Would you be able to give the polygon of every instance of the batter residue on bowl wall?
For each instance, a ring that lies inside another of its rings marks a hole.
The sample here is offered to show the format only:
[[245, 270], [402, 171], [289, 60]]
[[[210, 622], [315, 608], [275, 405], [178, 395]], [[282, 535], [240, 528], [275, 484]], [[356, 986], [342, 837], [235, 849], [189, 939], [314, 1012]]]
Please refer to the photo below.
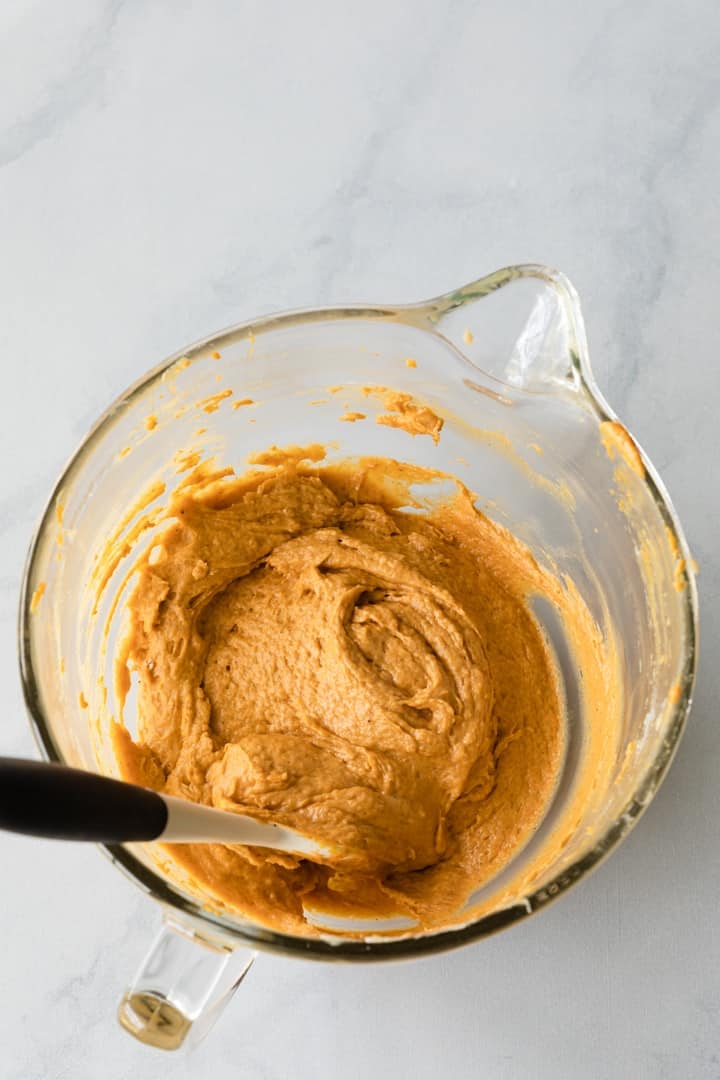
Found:
[[339, 847], [338, 856], [325, 865], [266, 850], [222, 845], [176, 845], [167, 850], [200, 895], [269, 927], [307, 936], [317, 932], [306, 920], [307, 910], [354, 916], [408, 915], [422, 929], [450, 925], [471, 893], [506, 865], [538, 827], [556, 786], [565, 742], [563, 706], [553, 657], [527, 602], [530, 595], [545, 595], [574, 627], [590, 689], [603, 677], [602, 637], [572, 585], [541, 569], [520, 541], [476, 510], [472, 494], [457, 480], [454, 495], [429, 507], [416, 504], [411, 486], [454, 477], [377, 457], [322, 464], [323, 447], [272, 449], [254, 458], [259, 467], [239, 477], [197, 468], [171, 493], [164, 515], [167, 525], [135, 562], [136, 582], [128, 603], [126, 633], [116, 660], [121, 700], [135, 677], [138, 685], [138, 730], [135, 740], [121, 722], [112, 731], [122, 776], [165, 792], [288, 825]]

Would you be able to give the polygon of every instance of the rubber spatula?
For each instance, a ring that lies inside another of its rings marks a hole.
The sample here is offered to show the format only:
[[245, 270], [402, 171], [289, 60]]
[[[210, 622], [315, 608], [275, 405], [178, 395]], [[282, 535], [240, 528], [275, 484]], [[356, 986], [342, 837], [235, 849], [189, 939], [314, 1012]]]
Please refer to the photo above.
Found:
[[306, 856], [323, 858], [330, 854], [330, 848], [281, 825], [256, 821], [248, 816], [220, 810], [93, 773], [61, 765], [0, 756], [0, 829], [47, 838], [105, 843], [156, 841], [167, 843], [220, 843], [273, 848]]

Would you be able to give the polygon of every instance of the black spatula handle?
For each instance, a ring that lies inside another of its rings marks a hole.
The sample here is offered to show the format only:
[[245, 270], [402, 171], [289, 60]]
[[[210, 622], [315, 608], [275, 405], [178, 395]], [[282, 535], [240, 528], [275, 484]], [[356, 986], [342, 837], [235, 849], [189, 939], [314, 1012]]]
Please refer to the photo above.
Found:
[[162, 797], [151, 790], [89, 772], [60, 765], [0, 756], [0, 829], [49, 838], [112, 843], [156, 839], [165, 828], [168, 817], [167, 807]]

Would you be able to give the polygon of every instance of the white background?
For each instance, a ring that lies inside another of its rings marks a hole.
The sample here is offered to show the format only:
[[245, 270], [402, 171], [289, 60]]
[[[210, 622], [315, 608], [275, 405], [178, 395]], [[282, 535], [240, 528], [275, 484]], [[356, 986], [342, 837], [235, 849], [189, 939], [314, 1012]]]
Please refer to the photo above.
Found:
[[411, 964], [351, 967], [262, 958], [212, 1035], [193, 1054], [169, 1058], [135, 1044], [114, 1023], [115, 1004], [156, 923], [158, 912], [93, 849], [0, 837], [0, 1075], [3, 1080], [146, 1080], [164, 1075], [220, 1080], [387, 1077], [518, 1078], [720, 1078], [720, 893], [718, 439], [720, 320], [720, 13], [716, 0], [454, 2], [437, 0], [344, 2], [3, 0], [0, 10], [0, 350], [3, 392], [0, 443], [0, 668], [3, 690], [0, 753], [34, 754], [16, 674], [15, 616], [21, 566], [34, 523], [58, 470], [104, 405], [155, 361], [211, 330], [269, 310], [352, 301], [405, 301], [436, 294], [509, 262], [542, 260], [568, 272], [582, 296], [597, 381], [667, 481], [701, 568], [703, 656], [691, 724], [668, 779], [645, 818], [612, 859], [558, 904], [511, 931], [465, 950]]

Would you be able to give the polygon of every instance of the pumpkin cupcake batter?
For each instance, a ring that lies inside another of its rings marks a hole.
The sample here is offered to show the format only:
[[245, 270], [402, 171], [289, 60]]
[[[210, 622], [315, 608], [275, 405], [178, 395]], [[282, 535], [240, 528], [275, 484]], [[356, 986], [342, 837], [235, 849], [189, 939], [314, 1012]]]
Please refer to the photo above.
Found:
[[472, 495], [456, 480], [456, 494], [434, 506], [413, 504], [411, 485], [436, 481], [441, 474], [379, 458], [321, 465], [322, 448], [280, 452], [255, 459], [265, 466], [240, 477], [190, 477], [169, 497], [166, 526], [136, 563], [137, 579], [128, 604], [128, 629], [117, 659], [120, 686], [127, 689], [130, 671], [138, 685], [138, 731], [135, 741], [121, 723], [114, 729], [114, 744], [123, 777], [175, 795], [284, 824], [338, 847], [325, 865], [262, 849], [219, 845], [176, 845], [169, 850], [202, 895], [268, 927], [305, 935], [315, 933], [306, 912], [411, 917], [422, 929], [450, 924], [473, 890], [496, 874], [527, 841], [544, 815], [564, 759], [564, 712], [553, 658], [526, 600], [531, 592], [555, 595], [561, 588], [517, 539], [476, 510]]

